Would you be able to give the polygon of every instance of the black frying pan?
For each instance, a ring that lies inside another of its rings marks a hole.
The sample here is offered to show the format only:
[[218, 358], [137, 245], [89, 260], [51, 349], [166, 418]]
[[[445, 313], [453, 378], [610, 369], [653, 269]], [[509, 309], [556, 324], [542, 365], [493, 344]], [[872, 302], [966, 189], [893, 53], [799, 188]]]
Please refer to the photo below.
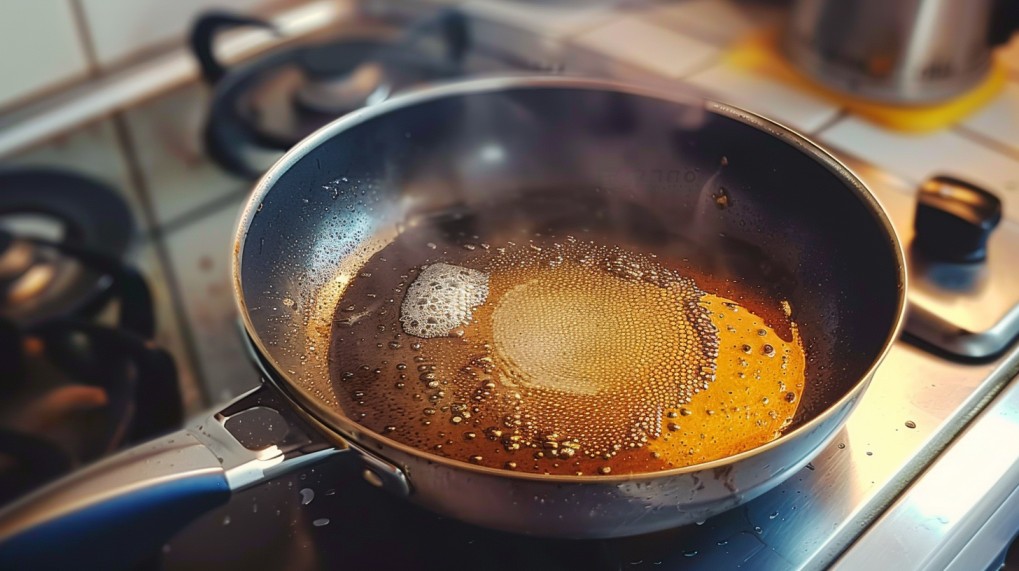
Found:
[[[259, 183], [241, 219], [234, 251], [237, 294], [246, 331], [266, 379], [265, 386], [180, 433], [110, 460], [6, 510], [0, 518], [0, 560], [59, 565], [72, 556], [107, 562], [123, 560], [127, 541], [139, 551], [199, 513], [225, 500], [231, 491], [253, 485], [284, 470], [348, 449], [362, 455], [368, 481], [434, 510], [471, 523], [525, 534], [585, 538], [633, 535], [699, 521], [760, 495], [803, 466], [827, 443], [849, 414], [899, 330], [904, 310], [904, 259], [890, 223], [870, 192], [834, 158], [793, 132], [752, 114], [714, 103], [690, 102], [611, 83], [559, 78], [477, 80], [411, 94], [349, 115], [318, 131], [287, 154]], [[539, 189], [547, 205], [517, 223], [565, 230], [590, 222], [589, 202], [568, 200], [577, 189], [598, 190], [601, 205], [613, 212], [612, 228], [644, 243], [686, 249], [720, 277], [742, 280], [791, 303], [808, 353], [807, 387], [795, 423], [778, 439], [750, 451], [696, 466], [635, 475], [549, 476], [486, 468], [418, 451], [360, 426], [338, 406], [325, 355], [335, 305], [348, 275], [400, 231], [405, 221], [453, 209], [469, 214], [523, 189]], [[726, 188], [732, 205], [724, 210], [702, 207], [708, 183]], [[342, 180], [361, 181], [363, 192], [333, 192]], [[55, 552], [44, 547], [56, 541], [75, 547]], [[116, 558], [103, 549], [117, 537]]]

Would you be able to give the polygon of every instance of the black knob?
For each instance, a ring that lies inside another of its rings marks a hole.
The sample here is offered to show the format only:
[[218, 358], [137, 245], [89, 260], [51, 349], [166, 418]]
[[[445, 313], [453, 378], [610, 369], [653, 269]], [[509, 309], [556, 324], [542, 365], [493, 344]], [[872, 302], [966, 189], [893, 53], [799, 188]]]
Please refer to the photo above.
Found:
[[989, 235], [1000, 221], [1002, 213], [1001, 201], [998, 197], [986, 190], [969, 183], [948, 176], [936, 176], [926, 181], [920, 186], [914, 224], [915, 235], [914, 244], [930, 258], [952, 262], [980, 262], [986, 258], [986, 246]]

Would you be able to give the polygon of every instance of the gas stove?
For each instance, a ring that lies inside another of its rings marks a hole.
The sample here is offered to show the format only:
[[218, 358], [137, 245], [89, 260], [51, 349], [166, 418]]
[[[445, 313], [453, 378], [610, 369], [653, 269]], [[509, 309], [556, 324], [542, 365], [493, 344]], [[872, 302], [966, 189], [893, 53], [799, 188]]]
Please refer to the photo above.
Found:
[[[1019, 527], [1019, 386], [1012, 382], [1019, 367], [1019, 348], [1014, 344], [1019, 308], [1019, 152], [1011, 126], [1019, 128], [1019, 57], [1004, 60], [1013, 75], [1000, 98], [961, 124], [925, 134], [902, 134], [862, 121], [844, 106], [780, 80], [731, 65], [733, 45], [779, 22], [782, 14], [773, 2], [720, 2], [715, 0], [539, 3], [486, 0], [369, 0], [329, 12], [335, 20], [311, 38], [293, 40], [294, 44], [358, 41], [365, 52], [390, 62], [386, 45], [400, 44], [412, 22], [425, 20], [454, 4], [465, 19], [470, 42], [454, 75], [549, 72], [605, 76], [667, 89], [696, 90], [774, 118], [828, 147], [867, 183], [891, 215], [905, 245], [912, 244], [918, 190], [933, 175], [948, 174], [991, 191], [1001, 199], [1004, 218], [991, 233], [983, 264], [926, 263], [911, 250], [909, 333], [894, 346], [844, 429], [810, 465], [774, 490], [741, 507], [695, 525], [640, 537], [595, 541], [559, 541], [512, 536], [439, 517], [379, 491], [362, 478], [362, 466], [347, 454], [241, 493], [173, 538], [151, 562], [163, 569], [445, 568], [455, 564], [488, 569], [733, 569], [818, 569], [823, 568], [994, 569]], [[283, 151], [265, 144], [237, 169], [209, 146], [209, 102], [186, 88], [127, 108], [125, 122], [143, 166], [139, 174], [154, 206], [154, 224], [180, 290], [179, 303], [207, 395], [216, 402], [258, 382], [237, 337], [227, 264], [230, 226], [255, 174]], [[389, 97], [377, 89], [381, 65], [360, 65], [337, 81], [336, 70], [312, 65], [304, 85], [291, 70], [234, 108], [240, 117], [255, 118], [267, 133], [291, 136], [309, 129], [308, 118], [338, 112], [336, 101]], [[182, 110], [189, 118], [181, 136], [193, 146], [180, 150], [171, 137]], [[229, 70], [213, 89], [212, 100], [234, 71], [259, 67], [255, 58]], [[213, 194], [203, 200], [179, 198], [200, 187]], [[145, 133], [162, 132], [162, 140], [148, 140]], [[179, 161], [157, 158], [180, 151]], [[286, 60], [269, 50], [258, 56]], [[399, 88], [413, 89], [414, 76]]]
[[[742, 507], [693, 526], [636, 538], [575, 542], [524, 538], [476, 528], [436, 516], [391, 498], [362, 481], [357, 463], [341, 458], [244, 493], [175, 538], [163, 551], [167, 570], [202, 565], [298, 569], [336, 566], [438, 568], [457, 562], [492, 569], [536, 568], [797, 569], [887, 567], [910, 569], [978, 569], [995, 567], [1019, 526], [1012, 493], [1019, 484], [1019, 445], [1010, 444], [1019, 430], [1019, 388], [1010, 383], [1019, 368], [1019, 351], [1013, 346], [1019, 310], [1019, 226], [1007, 216], [991, 234], [985, 263], [967, 265], [932, 262], [911, 246], [910, 332], [895, 345], [845, 428], [809, 466], [776, 489]], [[631, 5], [625, 14], [608, 7], [540, 7], [525, 3], [464, 2], [479, 48], [556, 72], [602, 75], [677, 89], [697, 88], [771, 116], [809, 133], [837, 132], [847, 112], [764, 77], [743, 77], [725, 65], [724, 52], [733, 39], [727, 27], [697, 26], [694, 19], [720, 9], [742, 36], [777, 19], [767, 5], [747, 12], [733, 5], [691, 2], [674, 9]], [[835, 153], [867, 182], [890, 213], [905, 244], [911, 245], [920, 179], [858, 158], [851, 147], [841, 154], [835, 142]], [[376, 13], [393, 19], [429, 10], [428, 2], [376, 5]], [[217, 538], [216, 556], [201, 548], [211, 534]], [[952, 165], [931, 164], [929, 175], [952, 171]], [[739, 91], [748, 87], [764, 94], [763, 102]], [[994, 194], [1004, 194], [1006, 214], [1012, 199], [998, 184]], [[804, 102], [790, 107], [786, 92]], [[1001, 151], [987, 144], [988, 156]]]

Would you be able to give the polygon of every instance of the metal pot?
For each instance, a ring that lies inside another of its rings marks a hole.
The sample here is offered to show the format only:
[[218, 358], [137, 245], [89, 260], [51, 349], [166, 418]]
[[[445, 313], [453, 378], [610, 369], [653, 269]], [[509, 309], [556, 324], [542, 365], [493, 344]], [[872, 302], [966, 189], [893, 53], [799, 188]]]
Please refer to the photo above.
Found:
[[1019, 5], [1010, 0], [905, 0], [893, 2], [882, 0], [855, 0], [851, 2], [823, 0], [798, 0], [794, 5], [785, 38], [786, 51], [795, 64], [819, 80], [837, 89], [886, 102], [916, 104], [942, 101], [961, 94], [985, 78], [990, 69], [993, 48], [1008, 41], [1014, 29], [1019, 26]]
[[[265, 380], [263, 387], [170, 436], [116, 456], [36, 494], [0, 513], [0, 566], [58, 567], [87, 560], [108, 569], [159, 546], [167, 535], [203, 511], [224, 502], [232, 492], [345, 450], [362, 457], [367, 481], [421, 505], [463, 521], [517, 533], [569, 538], [597, 538], [639, 534], [699, 521], [757, 497], [802, 467], [832, 438], [854, 406], [900, 329], [904, 311], [905, 261], [891, 224], [872, 194], [838, 161], [799, 135], [758, 116], [717, 103], [693, 101], [607, 82], [545, 77], [478, 80], [417, 92], [351, 114], [320, 130], [289, 152], [258, 184], [240, 220], [233, 254], [236, 294], [246, 333]], [[792, 305], [809, 355], [807, 386], [795, 423], [777, 440], [744, 453], [696, 466], [635, 475], [559, 476], [503, 471], [431, 455], [365, 429], [339, 409], [325, 356], [333, 313], [346, 277], [417, 214], [473, 206], [537, 183], [553, 198], [560, 188], [584, 188], [629, 205], [619, 222], [626, 231], [669, 237], [695, 224], [706, 229], [700, 249], [732, 248], [751, 253], [749, 271], [763, 273]], [[718, 185], [726, 187], [732, 207], [718, 211], [708, 191]], [[336, 183], [370, 180], [370, 192], [336, 192]]]

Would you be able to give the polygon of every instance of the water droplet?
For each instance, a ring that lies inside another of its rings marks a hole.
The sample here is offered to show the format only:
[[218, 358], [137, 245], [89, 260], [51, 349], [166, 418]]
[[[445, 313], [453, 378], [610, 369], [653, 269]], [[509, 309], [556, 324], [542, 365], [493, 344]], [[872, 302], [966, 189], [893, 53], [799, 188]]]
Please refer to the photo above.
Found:
[[777, 512], [773, 512], [769, 515], [769, 519], [774, 520], [779, 514], [779, 512], [775, 511]]
[[911, 429], [915, 429], [916, 427], [917, 426], [915, 422], [911, 420], [908, 420], [904, 422], [906, 427]]
[[226, 526], [230, 525], [231, 521], [231, 517], [228, 515], [226, 516], [225, 516], [222, 522], [222, 525]]
[[699, 552], [696, 550], [688, 550], [690, 551], [685, 551], [683, 554], [684, 557], [692, 557], [697, 556]]
[[313, 501], [315, 494], [313, 490], [309, 488], [302, 488], [299, 492], [301, 496], [301, 505], [308, 505]]
[[316, 519], [312, 522], [313, 526], [318, 527], [322, 527], [327, 525], [331, 522], [329, 518], [319, 518], [317, 519]]

